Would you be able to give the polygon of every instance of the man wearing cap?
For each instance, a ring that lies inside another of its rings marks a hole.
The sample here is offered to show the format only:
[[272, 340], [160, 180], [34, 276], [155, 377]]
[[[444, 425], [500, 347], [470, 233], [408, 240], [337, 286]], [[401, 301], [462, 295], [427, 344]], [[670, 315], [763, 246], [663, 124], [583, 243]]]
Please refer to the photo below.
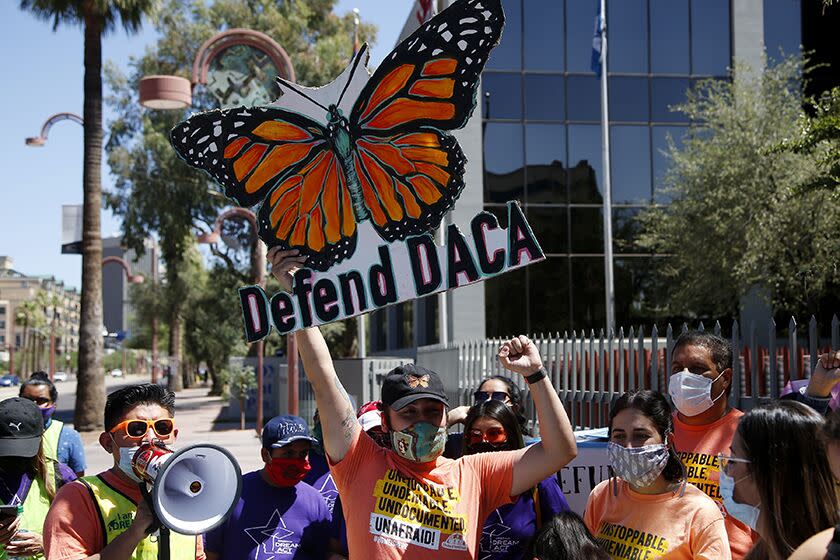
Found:
[[[526, 377], [537, 412], [543, 441], [525, 449], [472, 455], [454, 460], [441, 457], [446, 438], [446, 411], [449, 405], [442, 381], [435, 372], [412, 364], [393, 369], [381, 383], [382, 427], [389, 433], [392, 449], [381, 448], [361, 429], [351, 402], [335, 371], [326, 343], [317, 327], [295, 332], [306, 373], [314, 391], [324, 435], [324, 446], [342, 502], [347, 528], [350, 559], [457, 559], [476, 558], [483, 522], [488, 514], [562, 468], [576, 456], [575, 438], [565, 410], [543, 369], [541, 359], [535, 345], [523, 335], [502, 343], [498, 355], [503, 367]], [[306, 260], [296, 252], [273, 248], [268, 252], [273, 274], [284, 289], [291, 291], [294, 273]]]
[[208, 560], [237, 560], [245, 557], [254, 560], [286, 559], [307, 560], [325, 560], [330, 554], [330, 514], [324, 501], [317, 490], [302, 481], [309, 470], [308, 454], [313, 443], [317, 441], [310, 435], [305, 421], [297, 416], [279, 416], [270, 420], [263, 428], [261, 456], [265, 464], [262, 469], [243, 475], [242, 495], [227, 521], [207, 534], [205, 546]]

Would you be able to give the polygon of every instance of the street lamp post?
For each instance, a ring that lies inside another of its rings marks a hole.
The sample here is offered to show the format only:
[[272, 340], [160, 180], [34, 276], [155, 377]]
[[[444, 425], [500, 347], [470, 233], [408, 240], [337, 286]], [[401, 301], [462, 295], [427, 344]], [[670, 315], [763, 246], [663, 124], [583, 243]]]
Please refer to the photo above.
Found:
[[[241, 28], [234, 28], [215, 34], [203, 43], [197, 52], [192, 67], [191, 80], [175, 75], [155, 75], [143, 77], [140, 81], [139, 101], [142, 106], [152, 109], [176, 110], [188, 107], [192, 104], [192, 89], [198, 85], [207, 85], [211, 62], [233, 47], [249, 47], [267, 56], [273, 67], [273, 72], [286, 80], [295, 81], [295, 72], [290, 58], [284, 49], [269, 36], [259, 31]], [[289, 356], [289, 414], [298, 414], [296, 347], [294, 336], [290, 334], [287, 339], [287, 352]], [[217, 218], [214, 232], [198, 235], [199, 243], [215, 243], [219, 241], [221, 224], [227, 218], [237, 216], [250, 220], [256, 234], [258, 230], [256, 218], [253, 212], [244, 208], [235, 208], [225, 212]], [[263, 356], [264, 344], [262, 339], [255, 344], [258, 358], [257, 393], [257, 432], [261, 431], [263, 420]], [[265, 248], [258, 236], [252, 256], [253, 280], [260, 285], [264, 284], [265, 262]], [[257, 100], [249, 99], [247, 103], [239, 98], [235, 104], [255, 104], [271, 102], [270, 98]], [[249, 69], [243, 77], [247, 80], [259, 78]], [[222, 105], [230, 104], [231, 99], [218, 99]]]
[[69, 120], [75, 122], [80, 125], [84, 126], [84, 122], [82, 117], [74, 113], [66, 112], [62, 112], [50, 116], [43, 125], [39, 136], [35, 137], [29, 137], [25, 139], [25, 145], [32, 147], [43, 147], [47, 141], [49, 131], [53, 125], [64, 120]]
[[191, 80], [178, 76], [170, 75], [155, 75], [143, 77], [140, 81], [140, 104], [151, 109], [178, 110], [188, 107], [192, 104], [192, 90], [196, 85], [208, 83], [208, 73], [211, 61], [231, 47], [240, 46], [251, 47], [267, 55], [278, 73], [285, 79], [295, 81], [294, 71], [290, 58], [284, 49], [266, 34], [251, 29], [235, 28], [216, 34], [202, 44], [195, 57], [192, 69]]
[[[250, 224], [256, 240], [251, 255], [251, 270], [253, 282], [261, 286], [265, 286], [265, 244], [257, 234], [259, 230], [257, 223], [257, 215], [246, 208], [232, 208], [220, 214], [215, 223], [212, 232], [200, 234], [196, 239], [199, 243], [218, 243], [222, 237], [222, 223], [232, 218], [245, 218]], [[262, 432], [263, 420], [263, 357], [265, 345], [261, 339], [255, 343], [257, 359], [257, 433]], [[292, 375], [290, 370], [289, 375], [289, 398], [291, 402], [292, 386]], [[292, 412], [291, 407], [288, 414], [297, 414], [297, 412]], [[291, 357], [288, 361], [291, 365]]]
[[[143, 283], [145, 279], [142, 275], [136, 275], [132, 274], [130, 264], [123, 258], [115, 256], [109, 256], [102, 259], [103, 268], [107, 264], [112, 263], [119, 264], [123, 270], [129, 283], [136, 284]], [[156, 333], [153, 325], [152, 340], [152, 351], [153, 355], [152, 362], [152, 383], [156, 382], [155, 370], [156, 366]], [[123, 371], [127, 373], [126, 362], [126, 357], [125, 350], [123, 347], [122, 365]], [[54, 357], [52, 355], [50, 376], [52, 378], [54, 371]], [[53, 337], [51, 339], [51, 348], [54, 347]], [[157, 320], [153, 317], [153, 324]]]

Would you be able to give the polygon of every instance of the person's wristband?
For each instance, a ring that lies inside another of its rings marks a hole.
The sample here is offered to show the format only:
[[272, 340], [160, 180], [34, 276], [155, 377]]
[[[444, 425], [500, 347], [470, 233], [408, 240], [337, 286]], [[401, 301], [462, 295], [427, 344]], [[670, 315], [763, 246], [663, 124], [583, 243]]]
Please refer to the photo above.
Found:
[[525, 377], [526, 382], [530, 385], [539, 381], [547, 376], [547, 372], [542, 366], [538, 371]]

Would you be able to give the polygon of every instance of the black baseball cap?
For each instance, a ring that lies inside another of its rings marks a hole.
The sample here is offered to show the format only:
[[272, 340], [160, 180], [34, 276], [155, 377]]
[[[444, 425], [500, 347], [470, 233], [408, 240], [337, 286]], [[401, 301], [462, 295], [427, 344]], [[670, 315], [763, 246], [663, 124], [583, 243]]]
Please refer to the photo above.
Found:
[[14, 397], [0, 401], [0, 456], [33, 457], [38, 454], [44, 429], [44, 420], [39, 408], [35, 403], [25, 398]]
[[405, 364], [395, 368], [386, 375], [381, 388], [381, 399], [383, 404], [395, 410], [399, 410], [418, 399], [429, 398], [442, 402], [445, 406], [449, 405], [443, 384], [438, 374], [426, 368], [412, 364]]

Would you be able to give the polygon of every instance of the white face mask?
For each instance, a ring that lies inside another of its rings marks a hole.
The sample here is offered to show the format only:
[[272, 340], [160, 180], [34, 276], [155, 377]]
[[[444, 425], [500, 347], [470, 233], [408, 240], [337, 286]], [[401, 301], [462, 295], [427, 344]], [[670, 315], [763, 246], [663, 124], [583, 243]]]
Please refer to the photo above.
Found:
[[736, 481], [722, 470], [720, 472], [719, 489], [723, 500], [723, 504], [728, 514], [740, 521], [755, 531], [760, 512], [760, 507], [736, 502], [733, 497]]
[[712, 400], [711, 396], [712, 384], [724, 374], [722, 373], [713, 380], [705, 376], [692, 373], [687, 368], [682, 371], [672, 374], [669, 380], [668, 390], [674, 405], [680, 413], [689, 417], [696, 416], [708, 410], [719, 399], [724, 395], [725, 390]]
[[[137, 451], [139, 447], [118, 447], [119, 451], [119, 459], [118, 468], [125, 474], [133, 480], [139, 483], [141, 480], [134, 472], [132, 462], [134, 455]], [[113, 445], [116, 445], [115, 440]]]

